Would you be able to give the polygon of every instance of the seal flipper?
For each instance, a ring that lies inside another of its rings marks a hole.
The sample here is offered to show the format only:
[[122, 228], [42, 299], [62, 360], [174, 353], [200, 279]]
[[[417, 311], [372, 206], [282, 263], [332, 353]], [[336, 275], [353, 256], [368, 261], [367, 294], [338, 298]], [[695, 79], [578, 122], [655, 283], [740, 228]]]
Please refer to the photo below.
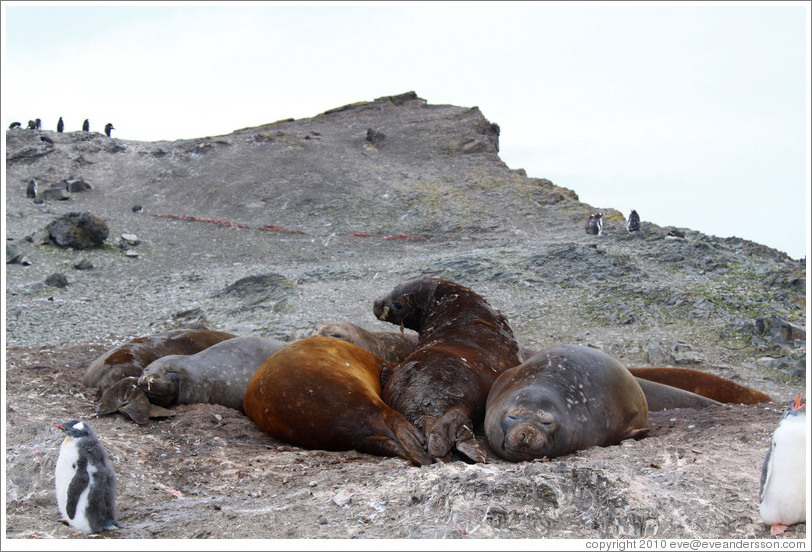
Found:
[[451, 450], [455, 448], [461, 453], [475, 462], [485, 462], [487, 454], [481, 444], [476, 441], [472, 428], [473, 424], [469, 416], [458, 407], [447, 410], [438, 417], [425, 416], [423, 420], [424, 430], [427, 437], [429, 453], [434, 457], [440, 459], [449, 458]]
[[386, 422], [393, 434], [393, 439], [385, 439], [385, 448], [390, 449], [393, 453], [410, 461], [419, 466], [433, 464], [433, 458], [426, 450], [426, 439], [418, 429], [399, 414], [393, 411], [395, 415], [387, 417]]

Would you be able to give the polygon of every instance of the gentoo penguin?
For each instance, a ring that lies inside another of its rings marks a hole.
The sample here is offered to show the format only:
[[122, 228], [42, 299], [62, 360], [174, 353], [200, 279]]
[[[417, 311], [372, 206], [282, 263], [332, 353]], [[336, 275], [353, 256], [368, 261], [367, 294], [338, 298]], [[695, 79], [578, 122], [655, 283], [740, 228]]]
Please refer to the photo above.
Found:
[[89, 132], [90, 128], [88, 119], [85, 119], [82, 126], [82, 130], [86, 132]]
[[602, 213], [598, 213], [590, 215], [585, 227], [586, 233], [594, 235], [602, 235]]
[[58, 133], [62, 133], [64, 129], [64, 125], [62, 117], [60, 117], [58, 122], [57, 125], [57, 131]]
[[26, 190], [26, 194], [27, 198], [31, 198], [32, 199], [37, 197], [38, 193], [38, 184], [36, 180], [32, 178], [27, 186]]
[[115, 129], [115, 128], [112, 123], [108, 123], [105, 125], [105, 129], [104, 129], [107, 136], [110, 137], [111, 135], [111, 130]]
[[27, 129], [37, 129], [37, 122], [33, 120], [29, 120], [27, 127]]
[[629, 233], [636, 232], [640, 231], [640, 219], [638, 214], [636, 210], [632, 210], [629, 216], [627, 223], [627, 230]]
[[36, 129], [38, 129], [38, 130], [42, 128], [41, 124], [41, 120], [40, 118], [36, 118], [35, 121]]
[[61, 445], [55, 471], [55, 483], [59, 510], [64, 519], [73, 527], [84, 533], [89, 534], [122, 527], [115, 521], [115, 473], [103, 446], [94, 432], [86, 422], [75, 420], [62, 424], [53, 424], [67, 435]]
[[21, 127], [21, 123], [17, 122], [12, 122], [8, 129], [12, 129], [19, 128]]
[[762, 467], [759, 497], [759, 507], [762, 520], [771, 526], [771, 532], [773, 536], [783, 533], [789, 525], [806, 521], [806, 431], [805, 404], [798, 393], [795, 403], [786, 410], [772, 436], [770, 446]]

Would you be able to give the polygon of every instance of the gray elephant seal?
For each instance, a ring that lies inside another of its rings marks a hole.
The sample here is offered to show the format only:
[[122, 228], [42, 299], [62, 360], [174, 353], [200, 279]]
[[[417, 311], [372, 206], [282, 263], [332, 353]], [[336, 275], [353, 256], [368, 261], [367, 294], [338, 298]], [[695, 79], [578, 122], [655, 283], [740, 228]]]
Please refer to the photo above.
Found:
[[288, 343], [275, 339], [255, 336], [229, 338], [193, 355], [168, 355], [155, 360], [146, 367], [138, 380], [138, 387], [145, 392], [151, 403], [166, 407], [175, 404], [188, 404], [201, 403], [218, 404], [242, 411], [243, 398], [248, 384], [259, 366]]
[[344, 321], [325, 324], [317, 329], [312, 335], [339, 338], [354, 344], [390, 362], [402, 362], [417, 346], [419, 336], [415, 333], [387, 332], [375, 332], [367, 330], [353, 323]]
[[565, 345], [543, 350], [523, 363], [502, 373], [493, 385], [487, 399], [484, 427], [487, 439], [494, 452], [504, 459], [518, 461], [544, 457], [552, 458], [596, 445], [609, 446], [631, 437], [642, 437], [647, 431], [648, 405], [640, 386], [628, 370], [614, 358], [599, 350], [581, 346]]
[[205, 329], [176, 329], [134, 339], [118, 347], [111, 349], [91, 363], [83, 376], [82, 383], [89, 388], [95, 388], [102, 392], [106, 389], [125, 377], [139, 377], [146, 366], [155, 360], [164, 356], [175, 354], [194, 354], [224, 340], [235, 337], [233, 334]]

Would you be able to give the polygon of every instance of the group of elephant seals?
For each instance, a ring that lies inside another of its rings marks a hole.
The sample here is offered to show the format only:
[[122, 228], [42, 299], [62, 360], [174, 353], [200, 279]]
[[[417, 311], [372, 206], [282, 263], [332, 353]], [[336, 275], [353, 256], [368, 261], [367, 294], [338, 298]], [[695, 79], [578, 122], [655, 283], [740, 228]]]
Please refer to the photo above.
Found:
[[474, 437], [473, 428], [484, 416], [486, 399], [493, 383], [502, 372], [519, 364], [519, 348], [506, 318], [490, 306], [485, 299], [467, 287], [450, 281], [434, 278], [419, 278], [396, 286], [392, 292], [374, 302], [373, 313], [381, 320], [417, 331], [419, 335], [417, 347], [403, 362], [389, 367], [382, 374], [382, 397], [385, 402], [403, 415], [425, 434], [429, 452], [435, 459], [450, 460], [452, 448], [476, 462], [485, 462], [487, 451]]
[[125, 377], [139, 377], [146, 366], [161, 357], [174, 354], [194, 354], [215, 344], [236, 336], [229, 333], [204, 329], [176, 329], [134, 339], [118, 347], [111, 349], [91, 363], [83, 376], [82, 383], [89, 388], [95, 388], [102, 391]]
[[199, 403], [218, 404], [238, 410], [242, 409], [244, 395], [249, 382], [258, 368], [272, 355], [288, 344], [276, 339], [254, 336], [228, 338], [197, 353], [189, 355], [168, 355], [151, 362], [143, 371], [137, 382], [138, 387], [143, 390], [151, 403], [165, 407], [175, 404], [192, 404]]
[[314, 336], [318, 335], [338, 338], [353, 343], [370, 352], [390, 362], [401, 362], [416, 349], [418, 338], [417, 334], [411, 333], [387, 332], [372, 332], [350, 322], [343, 321], [330, 323], [321, 326], [314, 332]]
[[255, 373], [246, 390], [243, 405], [245, 413], [264, 431], [273, 437], [294, 445], [312, 449], [341, 450], [355, 449], [362, 452], [390, 456], [400, 456], [417, 465], [431, 464], [432, 459], [425, 450], [425, 439], [413, 425], [381, 399], [380, 374], [387, 362], [380, 357], [344, 340], [330, 337], [314, 336], [288, 344], [265, 361]]
[[488, 396], [484, 426], [486, 437], [493, 451], [502, 458], [513, 462], [544, 457], [552, 458], [593, 446], [610, 446], [628, 438], [639, 438], [647, 433], [648, 407], [645, 395], [631, 373], [615, 359], [600, 350], [582, 346], [564, 345], [543, 350], [521, 364], [506, 371], [497, 379]]
[[741, 404], [756, 404], [773, 401], [770, 396], [762, 392], [736, 383], [727, 379], [701, 371], [688, 369], [661, 367], [632, 367], [628, 370], [639, 379], [644, 379], [687, 391], [722, 403]]

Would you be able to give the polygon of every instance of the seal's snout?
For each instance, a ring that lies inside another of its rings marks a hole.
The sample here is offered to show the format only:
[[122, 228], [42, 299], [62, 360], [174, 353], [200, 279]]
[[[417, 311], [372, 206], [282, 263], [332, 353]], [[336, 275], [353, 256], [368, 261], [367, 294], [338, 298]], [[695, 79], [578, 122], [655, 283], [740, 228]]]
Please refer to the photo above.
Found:
[[386, 304], [384, 299], [376, 299], [373, 304], [373, 313], [379, 320], [386, 321], [388, 317], [389, 313], [389, 308]]

